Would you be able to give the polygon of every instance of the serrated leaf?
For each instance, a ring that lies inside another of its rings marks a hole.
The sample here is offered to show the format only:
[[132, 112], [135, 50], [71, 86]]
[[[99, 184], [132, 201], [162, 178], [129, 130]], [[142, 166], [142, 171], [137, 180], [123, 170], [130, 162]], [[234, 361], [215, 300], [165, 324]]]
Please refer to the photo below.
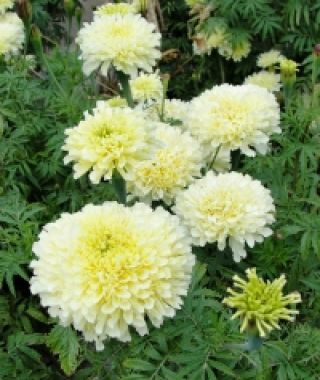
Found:
[[77, 336], [74, 330], [70, 327], [64, 327], [57, 325], [51, 331], [47, 338], [46, 344], [54, 354], [58, 355], [59, 359], [60, 365], [63, 371], [69, 376], [74, 373], [79, 364], [80, 347]]

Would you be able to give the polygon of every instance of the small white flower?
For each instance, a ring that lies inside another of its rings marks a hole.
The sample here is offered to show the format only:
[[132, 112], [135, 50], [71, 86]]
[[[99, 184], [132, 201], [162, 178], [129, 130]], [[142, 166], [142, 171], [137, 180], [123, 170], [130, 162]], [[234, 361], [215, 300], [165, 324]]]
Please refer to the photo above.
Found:
[[179, 193], [176, 199], [176, 205], [174, 209], [177, 215], [181, 217], [183, 223], [189, 230], [193, 240], [193, 244], [200, 246], [216, 242], [219, 250], [224, 250], [228, 243], [233, 253], [234, 260], [238, 262], [244, 257], [246, 257], [245, 244], [252, 248], [256, 242], [262, 242], [265, 237], [271, 235], [272, 231], [269, 226], [274, 220], [275, 207], [269, 190], [263, 187], [259, 181], [253, 179], [249, 176], [234, 172], [222, 174], [215, 176], [211, 171], [204, 178], [197, 180], [186, 190]]

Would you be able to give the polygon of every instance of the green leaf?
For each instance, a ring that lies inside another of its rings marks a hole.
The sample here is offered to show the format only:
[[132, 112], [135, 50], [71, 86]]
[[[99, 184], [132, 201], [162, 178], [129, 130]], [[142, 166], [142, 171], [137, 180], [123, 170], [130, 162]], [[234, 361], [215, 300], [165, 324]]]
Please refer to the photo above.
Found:
[[53, 328], [48, 336], [47, 341], [47, 345], [53, 353], [58, 355], [59, 359], [60, 365], [63, 371], [69, 376], [74, 373], [80, 363], [79, 357], [80, 351], [80, 347], [77, 336], [73, 329], [70, 327], [63, 327], [58, 325]]
[[140, 371], [153, 371], [155, 370], [155, 366], [149, 362], [143, 360], [137, 359], [126, 359], [124, 362], [124, 366], [127, 368]]

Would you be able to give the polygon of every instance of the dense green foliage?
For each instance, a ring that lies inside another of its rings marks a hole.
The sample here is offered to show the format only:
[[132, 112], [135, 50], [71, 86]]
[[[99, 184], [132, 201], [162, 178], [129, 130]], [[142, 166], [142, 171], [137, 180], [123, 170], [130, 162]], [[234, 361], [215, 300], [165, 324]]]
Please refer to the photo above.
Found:
[[[74, 182], [70, 168], [63, 164], [62, 147], [65, 129], [78, 123], [84, 111], [92, 107], [97, 99], [103, 97], [92, 80], [83, 76], [77, 54], [62, 52], [57, 49], [48, 53], [48, 61], [62, 88], [57, 88], [44, 68], [30, 71], [23, 59], [0, 69], [0, 371], [0, 380], [22, 379], [42, 380], [71, 378], [77, 380], [117, 379], [128, 380], [216, 380], [242, 379], [285, 380], [318, 380], [320, 371], [320, 216], [319, 179], [320, 137], [319, 108], [316, 101], [311, 108], [309, 97], [313, 90], [307, 77], [303, 77], [288, 107], [282, 113], [282, 134], [274, 136], [271, 152], [266, 156], [238, 160], [237, 169], [249, 173], [271, 189], [276, 204], [277, 216], [274, 235], [250, 250], [248, 259], [239, 265], [231, 261], [228, 252], [217, 253], [215, 246], [208, 246], [205, 253], [196, 251], [198, 261], [190, 290], [183, 307], [174, 319], [166, 321], [161, 329], [151, 329], [150, 335], [142, 338], [134, 334], [132, 343], [124, 344], [111, 339], [103, 352], [97, 352], [70, 328], [59, 327], [30, 293], [28, 280], [30, 276], [29, 263], [32, 257], [31, 247], [43, 225], [54, 220], [64, 211], [76, 211], [89, 202], [98, 204], [115, 196], [108, 183], [93, 186], [86, 177]], [[234, 274], [242, 274], [247, 267], [257, 267], [259, 274], [271, 279], [285, 273], [288, 279], [287, 291], [300, 290], [303, 301], [297, 321], [272, 334], [259, 351], [243, 352], [236, 345], [244, 340], [237, 322], [230, 321], [230, 311], [220, 303]], [[245, 0], [240, 2], [220, 1], [220, 14], [234, 25], [252, 30], [252, 35], [263, 34], [257, 51], [265, 51], [276, 43], [294, 46], [289, 51], [295, 57], [305, 58], [318, 34], [316, 19], [320, 14], [320, 3], [300, 0], [278, 2]], [[187, 38], [186, 5], [179, 1], [166, 1], [163, 7], [167, 30], [164, 34], [163, 50], [178, 49], [178, 58], [162, 62], [162, 70], [171, 72], [170, 95], [187, 99], [220, 81], [217, 59], [193, 57], [191, 45]], [[224, 63], [228, 82], [242, 82], [244, 73], [253, 67], [242, 61], [237, 72], [232, 72], [234, 64]], [[49, 1], [37, 2], [39, 20]]]

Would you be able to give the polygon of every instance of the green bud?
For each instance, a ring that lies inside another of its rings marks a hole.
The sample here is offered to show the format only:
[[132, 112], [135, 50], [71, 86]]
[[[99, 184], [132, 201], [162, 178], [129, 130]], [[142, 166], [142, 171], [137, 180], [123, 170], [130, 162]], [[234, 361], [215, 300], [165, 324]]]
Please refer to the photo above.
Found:
[[79, 6], [77, 7], [76, 7], [75, 11], [75, 15], [78, 27], [80, 28], [82, 20], [83, 12], [82, 8]]
[[32, 6], [30, 1], [28, 0], [17, 0], [16, 3], [16, 7], [17, 13], [22, 20], [23, 20], [26, 25], [30, 25], [30, 24], [32, 21]]
[[298, 70], [298, 65], [295, 61], [288, 59], [282, 59], [280, 62], [280, 69], [281, 79], [283, 83], [288, 85], [292, 85], [295, 83], [296, 79], [296, 73]]
[[76, 5], [74, 0], [64, 0], [64, 9], [68, 17], [73, 17], [75, 13]]
[[42, 59], [43, 55], [43, 48], [42, 39], [42, 35], [39, 28], [35, 25], [32, 25], [31, 30], [30, 36], [30, 40], [32, 44], [37, 55]]

